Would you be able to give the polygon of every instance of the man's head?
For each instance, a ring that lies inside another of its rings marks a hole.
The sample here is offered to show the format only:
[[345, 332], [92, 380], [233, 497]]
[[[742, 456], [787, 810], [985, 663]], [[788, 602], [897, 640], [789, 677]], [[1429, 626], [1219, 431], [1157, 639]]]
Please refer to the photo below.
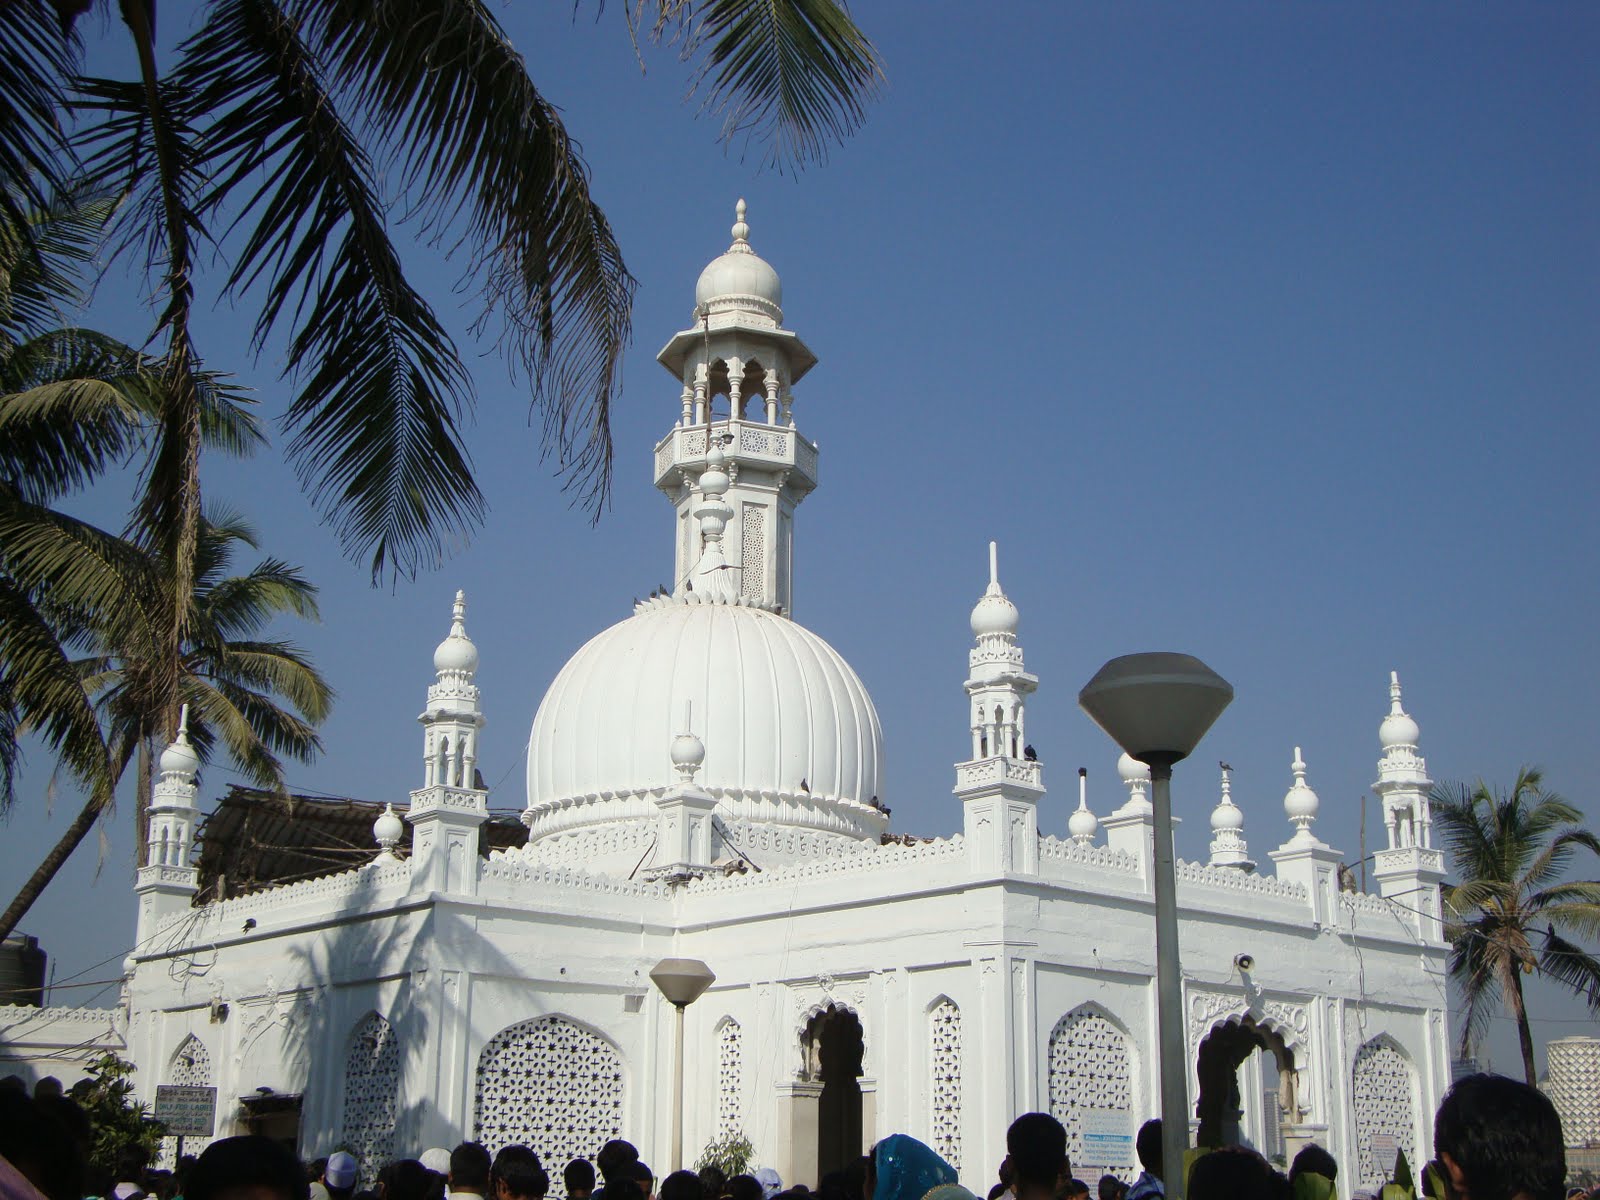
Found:
[[720, 1167], [713, 1165], [708, 1165], [699, 1169], [698, 1176], [702, 1185], [704, 1200], [720, 1200], [726, 1185], [727, 1177]]
[[488, 1190], [492, 1164], [488, 1150], [476, 1142], [463, 1142], [450, 1152], [449, 1188], [452, 1193], [463, 1192], [486, 1194]]
[[645, 1163], [641, 1161], [636, 1161], [633, 1166], [633, 1177], [638, 1185], [640, 1192], [648, 1198], [654, 1194], [655, 1179], [651, 1168]]
[[326, 1160], [322, 1176], [323, 1183], [332, 1200], [347, 1200], [354, 1192], [359, 1177], [359, 1164], [353, 1155], [344, 1151], [337, 1151]]
[[1196, 1160], [1189, 1176], [1189, 1185], [1185, 1195], [1191, 1200], [1273, 1200], [1279, 1180], [1261, 1154], [1243, 1147], [1233, 1146], [1209, 1152]]
[[680, 1170], [671, 1174], [662, 1182], [659, 1192], [659, 1200], [708, 1200], [701, 1176], [691, 1171]]
[[198, 1158], [186, 1181], [185, 1200], [308, 1200], [308, 1184], [298, 1159], [280, 1143], [261, 1136], [239, 1136], [213, 1142]]
[[1120, 1200], [1127, 1188], [1117, 1176], [1105, 1173], [1098, 1182], [1098, 1200]]
[[512, 1145], [503, 1148], [494, 1158], [492, 1172], [497, 1200], [543, 1200], [549, 1189], [549, 1178], [535, 1153], [526, 1146]]
[[622, 1139], [613, 1139], [604, 1144], [596, 1157], [596, 1166], [609, 1187], [613, 1180], [622, 1178], [633, 1179], [632, 1168], [639, 1158], [639, 1151], [629, 1142]]
[[1027, 1191], [1045, 1190], [1054, 1195], [1064, 1178], [1070, 1176], [1071, 1168], [1066, 1149], [1066, 1131], [1058, 1120], [1047, 1113], [1027, 1113], [1013, 1121], [1007, 1132], [1007, 1148], [1019, 1195]]
[[1479, 1074], [1463, 1078], [1448, 1091], [1435, 1116], [1434, 1149], [1444, 1173], [1447, 1193], [1453, 1200], [1561, 1200], [1566, 1170], [1561, 1122], [1550, 1100], [1531, 1086], [1502, 1076]]
[[1062, 1200], [1090, 1200], [1090, 1188], [1086, 1181], [1071, 1177], [1067, 1182], [1061, 1193]]
[[1146, 1172], [1157, 1178], [1164, 1179], [1163, 1167], [1162, 1124], [1161, 1119], [1153, 1119], [1145, 1122], [1140, 1128], [1136, 1137], [1135, 1149], [1140, 1162]]
[[1296, 1154], [1291, 1166], [1289, 1176], [1292, 1181], [1303, 1174], [1315, 1174], [1331, 1180], [1336, 1180], [1338, 1171], [1337, 1162], [1327, 1150], [1314, 1143], [1309, 1143]]
[[596, 1179], [595, 1168], [587, 1159], [578, 1158], [570, 1161], [563, 1170], [564, 1189], [569, 1200], [581, 1200], [593, 1191]]

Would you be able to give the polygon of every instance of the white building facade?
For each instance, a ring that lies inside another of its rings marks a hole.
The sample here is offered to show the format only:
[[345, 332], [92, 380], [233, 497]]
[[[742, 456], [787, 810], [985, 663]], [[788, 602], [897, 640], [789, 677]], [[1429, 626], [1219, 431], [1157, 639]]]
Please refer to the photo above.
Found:
[[[373, 861], [352, 870], [198, 906], [189, 850], [197, 817], [194, 756], [183, 734], [163, 757], [151, 804], [149, 863], [138, 877], [139, 947], [128, 962], [126, 1039], [145, 1096], [162, 1082], [208, 1083], [220, 1089], [222, 1134], [251, 1127], [294, 1138], [306, 1157], [350, 1145], [368, 1165], [475, 1136], [491, 1147], [524, 1141], [555, 1167], [623, 1135], [664, 1175], [672, 1120], [672, 1011], [646, 977], [662, 957], [703, 959], [718, 980], [688, 1011], [683, 1125], [689, 1158], [714, 1137], [742, 1132], [786, 1181], [815, 1182], [884, 1135], [906, 1131], [934, 1145], [976, 1190], [993, 1178], [1010, 1120], [1026, 1110], [1052, 1110], [1068, 1125], [1075, 1172], [1135, 1174], [1133, 1133], [1157, 1108], [1151, 809], [1141, 764], [1119, 764], [1126, 801], [1097, 819], [1084, 795], [1062, 835], [1038, 827], [1045, 772], [1027, 744], [1026, 706], [1035, 688], [995, 563], [972, 616], [968, 746], [952, 747], [962, 832], [934, 841], [887, 837], [881, 726], [865, 687], [836, 651], [790, 616], [796, 508], [818, 482], [818, 448], [800, 432], [792, 388], [817, 359], [783, 321], [778, 274], [752, 251], [741, 201], [732, 247], [700, 276], [694, 320], [658, 356], [677, 382], [652, 477], [674, 508], [675, 585], [581, 647], [549, 687], [528, 743], [527, 846], [478, 855], [487, 794], [472, 785], [484, 713], [462, 597], [433, 662], [416, 792], [377, 821]], [[1257, 873], [1224, 775], [1209, 861], [1178, 864], [1190, 1092], [1197, 1136], [1293, 1151], [1309, 1140], [1329, 1146], [1350, 1181], [1378, 1182], [1400, 1148], [1414, 1164], [1427, 1157], [1433, 1112], [1449, 1080], [1438, 852], [1431, 845], [1426, 767], [1396, 679], [1380, 733], [1379, 783], [1388, 837], [1377, 857], [1378, 896], [1342, 889], [1339, 853], [1315, 834], [1318, 800], [1297, 750], [1272, 872]], [[1265, 1055], [1278, 1072], [1273, 1112], [1251, 1079]], [[411, 854], [399, 856], [403, 818], [412, 828]]]

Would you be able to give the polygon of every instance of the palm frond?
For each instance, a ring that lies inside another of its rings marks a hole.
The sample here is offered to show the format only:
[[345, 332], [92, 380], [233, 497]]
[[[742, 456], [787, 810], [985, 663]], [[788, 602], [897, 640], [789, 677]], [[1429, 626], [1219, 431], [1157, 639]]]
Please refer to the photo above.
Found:
[[1540, 954], [1539, 969], [1542, 974], [1562, 984], [1574, 993], [1585, 999], [1592, 1013], [1600, 1016], [1600, 959], [1580, 946], [1562, 937], [1553, 929], [1546, 928]]
[[221, 652], [209, 656], [202, 672], [219, 685], [227, 683], [282, 696], [312, 724], [324, 721], [332, 709], [334, 691], [299, 648], [283, 640], [253, 641], [229, 641]]
[[270, 557], [254, 567], [247, 575], [229, 577], [208, 590], [201, 606], [202, 617], [221, 637], [232, 639], [250, 636], [258, 632], [279, 615], [290, 613], [308, 620], [321, 619], [316, 597], [318, 589], [305, 578], [300, 570]]
[[69, 32], [63, 29], [50, 6], [38, 0], [13, 0], [0, 6], [0, 178], [8, 182], [0, 190], [0, 225], [8, 226], [22, 239], [18, 249], [24, 258], [32, 255], [29, 212], [47, 206], [50, 196], [61, 189], [69, 156], [60, 116], [65, 104], [60, 84], [75, 73], [75, 46]]
[[5, 213], [0, 213], [0, 338], [21, 341], [51, 327], [70, 324], [69, 314], [81, 306], [87, 295], [81, 279], [118, 205], [115, 197], [93, 194], [81, 186], [52, 193], [43, 207], [27, 209], [25, 231], [13, 230]]
[[463, 252], [482, 285], [479, 331], [499, 322], [501, 345], [533, 381], [546, 454], [553, 454], [567, 487], [596, 515], [606, 504], [613, 465], [608, 416], [620, 385], [620, 358], [628, 342], [635, 282], [628, 272], [611, 227], [591, 195], [588, 170], [558, 111], [535, 88], [522, 61], [487, 5], [456, 0], [292, 0], [291, 11], [304, 22], [304, 38], [330, 66], [330, 86], [353, 96], [390, 157], [399, 160], [401, 177], [424, 233], [453, 237], [464, 222]]

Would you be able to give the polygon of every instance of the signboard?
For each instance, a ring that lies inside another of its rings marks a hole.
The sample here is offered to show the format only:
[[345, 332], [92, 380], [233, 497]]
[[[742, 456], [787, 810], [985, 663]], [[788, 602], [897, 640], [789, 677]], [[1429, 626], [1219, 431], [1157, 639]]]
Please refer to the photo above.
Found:
[[1081, 1127], [1082, 1159], [1085, 1164], [1104, 1169], [1121, 1168], [1134, 1161], [1134, 1139], [1131, 1131], [1129, 1114], [1122, 1110], [1090, 1109], [1081, 1113]]
[[1390, 1177], [1395, 1167], [1399, 1147], [1394, 1134], [1374, 1133], [1371, 1138], [1373, 1158], [1377, 1167], [1383, 1171], [1386, 1178]]
[[176, 1085], [157, 1085], [152, 1115], [164, 1124], [170, 1136], [213, 1136], [217, 1088], [210, 1086]]

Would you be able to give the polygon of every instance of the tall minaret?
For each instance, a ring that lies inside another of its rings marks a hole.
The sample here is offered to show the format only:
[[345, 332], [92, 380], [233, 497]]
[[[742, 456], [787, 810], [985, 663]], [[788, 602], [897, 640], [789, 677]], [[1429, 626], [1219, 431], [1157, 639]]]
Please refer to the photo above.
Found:
[[[705, 268], [697, 283], [693, 326], [675, 335], [656, 357], [679, 381], [681, 390], [675, 427], [655, 446], [655, 485], [672, 500], [678, 513], [673, 593], [691, 584], [694, 570], [704, 559], [707, 498], [700, 484], [703, 473], [713, 472], [722, 491], [708, 499], [726, 526], [716, 530], [737, 596], [789, 614], [792, 610], [792, 525], [794, 509], [817, 484], [818, 451], [794, 426], [792, 386], [818, 361], [797, 335], [782, 327], [781, 283], [775, 270], [751, 249], [745, 201], [738, 201], [731, 248]], [[707, 462], [711, 444], [720, 444], [724, 462], [714, 465]]]
[[474, 681], [480, 656], [465, 631], [465, 592], [456, 592], [451, 630], [434, 652], [435, 682], [428, 688], [426, 709], [417, 718], [424, 728], [424, 785], [411, 793], [407, 820], [413, 825], [413, 888], [429, 891], [470, 894], [476, 889], [479, 827], [488, 818], [487, 793], [477, 781], [478, 736], [486, 720], [481, 711], [479, 690]]
[[969, 654], [969, 675], [964, 685], [969, 697], [971, 759], [957, 765], [956, 795], [963, 801], [965, 833], [974, 867], [1031, 873], [1037, 872], [1037, 802], [1044, 793], [1040, 765], [1028, 752], [1025, 730], [1025, 702], [1038, 686], [1038, 679], [1025, 671], [1022, 648], [1017, 644], [1018, 610], [1004, 594], [998, 581], [996, 544], [989, 543], [990, 582], [970, 615], [976, 644]]
[[189, 908], [198, 886], [198, 873], [190, 859], [198, 819], [196, 774], [201, 763], [188, 737], [188, 704], [182, 706], [177, 737], [163, 750], [158, 762], [158, 774], [148, 805], [148, 840], [145, 850], [145, 865], [138, 871], [136, 889], [139, 900], [137, 940], [141, 945], [155, 933], [163, 916]]
[[1438, 886], [1444, 876], [1443, 854], [1431, 847], [1431, 812], [1429, 798], [1432, 781], [1427, 777], [1425, 760], [1418, 754], [1419, 726], [1403, 709], [1401, 687], [1397, 672], [1390, 672], [1390, 710], [1380, 725], [1379, 738], [1383, 751], [1374, 788], [1381, 802], [1388, 845], [1374, 854], [1374, 873], [1381, 895], [1394, 898], [1404, 911], [1414, 915], [1423, 937], [1436, 942], [1442, 935], [1442, 903]]

